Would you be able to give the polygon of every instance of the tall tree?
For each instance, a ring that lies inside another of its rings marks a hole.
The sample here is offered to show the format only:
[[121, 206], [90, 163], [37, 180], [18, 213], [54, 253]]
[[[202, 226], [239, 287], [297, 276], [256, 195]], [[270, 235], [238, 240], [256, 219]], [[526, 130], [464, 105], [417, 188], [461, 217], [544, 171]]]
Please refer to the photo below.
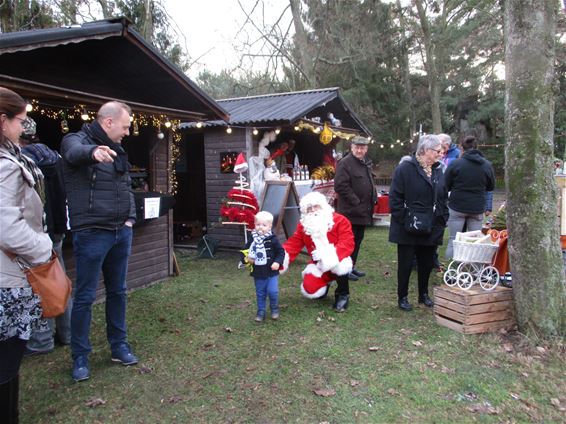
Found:
[[507, 0], [505, 7], [505, 44], [506, 92], [505, 113], [506, 153], [507, 219], [509, 231], [509, 249], [511, 266], [513, 271], [513, 287], [519, 328], [523, 331], [542, 336], [565, 335], [565, 314], [566, 284], [559, 240], [559, 232], [556, 218], [557, 192], [552, 173], [553, 149], [553, 100], [555, 25], [557, 10], [557, 2], [548, 0]]
[[432, 129], [434, 133], [441, 133], [442, 129], [440, 105], [440, 84], [437, 66], [436, 48], [441, 48], [433, 43], [431, 27], [422, 0], [415, 0], [419, 20], [422, 33], [422, 42], [424, 46], [424, 50], [425, 66], [427, 74], [431, 101]]

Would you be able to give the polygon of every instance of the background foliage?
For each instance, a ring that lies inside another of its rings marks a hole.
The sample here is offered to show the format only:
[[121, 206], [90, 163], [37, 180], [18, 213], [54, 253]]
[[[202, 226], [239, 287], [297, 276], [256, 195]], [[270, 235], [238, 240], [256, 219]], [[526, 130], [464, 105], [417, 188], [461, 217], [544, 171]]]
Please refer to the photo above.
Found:
[[[242, 30], [247, 37], [235, 38], [234, 49], [242, 53], [242, 61], [219, 72], [202, 71], [196, 82], [215, 99], [316, 88], [339, 86], [347, 100], [372, 131], [376, 142], [370, 152], [375, 162], [386, 161], [395, 162], [415, 145], [407, 143], [417, 131], [450, 133], [455, 140], [470, 133], [477, 135], [483, 151], [493, 163], [499, 176], [503, 174], [504, 135], [503, 130], [504, 73], [503, 54], [503, 0], [415, 0], [411, 2], [396, 0], [288, 0], [267, 4], [262, 0], [240, 1]], [[0, 6], [0, 28], [2, 32], [67, 25], [107, 17], [123, 15], [129, 18], [144, 37], [184, 72], [195, 62], [186, 53], [185, 42], [198, 44], [199, 40], [184, 40], [173, 19], [168, 14], [166, 0], [44, 0], [4, 0]], [[566, 152], [566, 15], [562, 12], [558, 13], [555, 84], [556, 101], [555, 116], [555, 156], [564, 159]], [[268, 22], [264, 10], [275, 3], [281, 9], [277, 19]], [[440, 123], [434, 124], [435, 111], [439, 113]]]

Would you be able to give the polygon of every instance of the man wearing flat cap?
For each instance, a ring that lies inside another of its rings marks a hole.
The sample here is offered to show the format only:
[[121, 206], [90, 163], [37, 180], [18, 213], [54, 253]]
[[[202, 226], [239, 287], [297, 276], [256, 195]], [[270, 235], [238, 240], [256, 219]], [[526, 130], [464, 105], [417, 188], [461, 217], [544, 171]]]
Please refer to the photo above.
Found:
[[334, 183], [334, 189], [338, 196], [337, 212], [347, 217], [351, 223], [354, 235], [355, 247], [351, 256], [354, 267], [350, 273], [349, 279], [355, 281], [366, 274], [355, 268], [358, 254], [363, 239], [366, 226], [371, 225], [374, 207], [377, 197], [372, 172], [372, 162], [367, 156], [369, 141], [366, 137], [356, 136], [351, 141], [351, 153], [346, 156], [338, 162]]

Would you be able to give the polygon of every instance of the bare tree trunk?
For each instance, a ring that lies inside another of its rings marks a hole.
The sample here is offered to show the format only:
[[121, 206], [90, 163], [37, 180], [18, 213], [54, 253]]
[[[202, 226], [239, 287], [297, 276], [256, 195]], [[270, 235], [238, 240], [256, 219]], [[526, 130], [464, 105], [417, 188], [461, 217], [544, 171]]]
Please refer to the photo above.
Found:
[[509, 247], [510, 261], [513, 274], [513, 287], [519, 330], [545, 337], [565, 334], [565, 311], [566, 285], [559, 240], [559, 229], [557, 221], [557, 190], [552, 173], [553, 149], [553, 120], [554, 102], [552, 89], [554, 73], [554, 40], [557, 9], [557, 2], [545, 0], [507, 0], [505, 5], [506, 89], [505, 116], [506, 152], [507, 220], [509, 232]]
[[425, 47], [425, 65], [427, 73], [431, 103], [432, 127], [433, 132], [437, 134], [442, 132], [441, 116], [440, 109], [440, 90], [438, 78], [438, 74], [435, 60], [434, 45], [432, 41], [432, 36], [427, 16], [423, 6], [422, 0], [415, 0], [416, 5], [423, 35], [423, 43]]
[[314, 73], [314, 67], [308, 47], [309, 47], [307, 33], [304, 28], [301, 18], [300, 9], [300, 0], [289, 0], [293, 18], [293, 22], [295, 30], [295, 43], [300, 55], [301, 67], [309, 88], [316, 88], [317, 83], [316, 76]]
[[153, 17], [151, 8], [152, 6], [152, 0], [145, 0], [145, 12], [143, 26], [142, 31], [142, 35], [147, 42], [151, 43], [153, 38]]
[[409, 135], [408, 133], [409, 140], [412, 140], [416, 131], [416, 115], [415, 111], [411, 78], [409, 63], [409, 56], [408, 41], [405, 35], [405, 31], [407, 30], [407, 22], [403, 15], [403, 11], [400, 0], [397, 0], [397, 7], [399, 15], [401, 40], [403, 45], [404, 45], [403, 56], [399, 58], [399, 62], [402, 74], [403, 83], [405, 90], [405, 96], [408, 108], [409, 128]]

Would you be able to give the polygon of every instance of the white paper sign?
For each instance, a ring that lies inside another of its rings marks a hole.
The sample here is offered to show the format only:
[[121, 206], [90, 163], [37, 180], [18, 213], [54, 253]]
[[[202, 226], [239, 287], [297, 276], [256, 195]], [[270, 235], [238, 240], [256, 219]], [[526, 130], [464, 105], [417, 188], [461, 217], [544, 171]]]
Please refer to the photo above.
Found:
[[146, 219], [157, 218], [159, 217], [160, 205], [160, 197], [156, 197], [154, 198], [145, 198], [144, 201], [144, 218]]

